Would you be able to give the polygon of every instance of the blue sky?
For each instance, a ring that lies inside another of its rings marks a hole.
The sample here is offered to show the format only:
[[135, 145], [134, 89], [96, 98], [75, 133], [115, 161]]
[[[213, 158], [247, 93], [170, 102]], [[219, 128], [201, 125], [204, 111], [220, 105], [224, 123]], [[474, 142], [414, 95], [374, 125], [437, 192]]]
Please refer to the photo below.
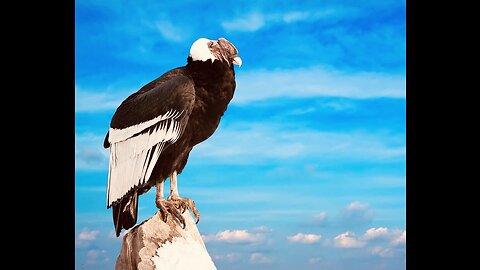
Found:
[[[98, 1], [76, 0], [75, 84], [76, 108], [75, 259], [76, 269], [113, 269], [122, 239], [113, 237], [111, 210], [106, 210], [108, 151], [102, 148], [103, 139], [114, 111], [124, 98], [170, 69], [185, 65], [190, 45], [199, 37], [214, 39], [225, 37], [236, 45], [243, 60], [242, 68], [236, 68], [237, 84], [235, 95], [217, 131], [210, 139], [194, 148], [184, 171], [179, 177], [180, 195], [195, 199], [202, 216], [199, 228], [218, 269], [405, 269], [406, 214], [405, 201], [405, 160], [406, 154], [405, 117], [405, 1], [222, 1], [138, 1], [114, 0]], [[154, 189], [139, 198], [139, 222], [156, 213]]]

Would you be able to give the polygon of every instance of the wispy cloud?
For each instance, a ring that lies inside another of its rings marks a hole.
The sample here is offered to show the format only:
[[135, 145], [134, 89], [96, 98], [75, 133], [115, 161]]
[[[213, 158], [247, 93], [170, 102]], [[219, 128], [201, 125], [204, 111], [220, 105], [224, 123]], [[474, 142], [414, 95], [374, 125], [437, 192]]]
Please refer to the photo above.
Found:
[[76, 134], [75, 141], [75, 170], [105, 170], [108, 168], [109, 156], [109, 150], [103, 148], [103, 143], [104, 137], [103, 136], [90, 133], [83, 134]]
[[401, 245], [406, 243], [406, 230], [402, 230], [404, 231], [395, 231], [393, 236], [391, 240], [391, 243], [394, 245]]
[[185, 40], [186, 38], [185, 30], [179, 28], [171, 23], [170, 21], [166, 20], [161, 20], [156, 23], [156, 27], [162, 36], [164, 38], [169, 41], [177, 42], [181, 42]]
[[236, 31], [243, 32], [254, 32], [268, 26], [279, 24], [288, 24], [306, 21], [314, 21], [322, 19], [330, 19], [339, 17], [347, 14], [346, 9], [340, 9], [328, 8], [326, 9], [313, 11], [301, 10], [296, 10], [273, 13], [267, 13], [260, 11], [253, 11], [247, 14], [243, 14], [235, 18], [221, 23], [222, 27], [228, 32], [232, 32]]
[[352, 232], [348, 231], [339, 235], [334, 238], [334, 246], [338, 248], [360, 248], [365, 246], [366, 244], [365, 242], [360, 240], [356, 238], [356, 235]]
[[312, 257], [314, 258], [309, 258], [308, 261], [309, 264], [318, 264], [321, 260], [321, 258], [317, 257]]
[[255, 243], [260, 241], [264, 239], [264, 234], [260, 233], [253, 233], [246, 230], [226, 230], [213, 235], [203, 235], [202, 237], [205, 242], [214, 242], [237, 243]]
[[250, 230], [253, 232], [255, 232], [264, 233], [273, 231], [268, 227], [263, 225], [261, 226], [255, 227]]
[[101, 264], [106, 264], [110, 262], [110, 258], [107, 255], [107, 251], [103, 249], [89, 249], [86, 255], [87, 259], [86, 258], [86, 263], [90, 265]]
[[346, 211], [353, 212], [361, 211], [362, 212], [369, 210], [367, 209], [369, 208], [367, 204], [360, 203], [359, 201], [354, 201], [350, 203], [345, 207], [345, 209]]
[[240, 125], [217, 131], [214, 137], [196, 147], [192, 154], [197, 158], [196, 162], [222, 163], [233, 164], [246, 164], [277, 161], [282, 160], [297, 160], [308, 157], [317, 159], [326, 158], [333, 160], [340, 158], [344, 160], [377, 160], [381, 162], [393, 159], [403, 158], [405, 154], [405, 145], [391, 145], [390, 140], [395, 140], [394, 136], [377, 135], [353, 132], [345, 133], [298, 130], [291, 130], [291, 128], [264, 123], [251, 123], [246, 126]]
[[269, 264], [273, 262], [273, 260], [265, 255], [259, 252], [255, 252], [257, 253], [252, 253], [250, 256], [250, 260], [249, 258], [250, 263], [255, 264]]
[[319, 242], [322, 236], [321, 235], [313, 234], [308, 234], [298, 233], [298, 234], [291, 236], [287, 237], [287, 238], [289, 242], [307, 244], [313, 244]]
[[102, 150], [98, 147], [83, 147], [76, 149], [75, 156], [75, 168], [81, 170], [105, 170], [108, 166], [108, 158]]
[[241, 257], [242, 255], [239, 253], [228, 253], [223, 255], [213, 254], [212, 258], [216, 261], [221, 261], [234, 262], [238, 261]]
[[370, 252], [374, 255], [375, 255], [386, 258], [391, 257], [393, 257], [394, 253], [393, 249], [388, 247], [377, 246], [373, 246], [375, 247], [370, 248]]
[[317, 213], [313, 215], [313, 220], [314, 224], [321, 225], [322, 225], [326, 222], [328, 217], [327, 212], [323, 211], [318, 213]]
[[[236, 76], [237, 86], [232, 104], [244, 104], [256, 101], [278, 98], [342, 97], [359, 99], [384, 97], [393, 98], [405, 98], [406, 92], [406, 81], [404, 76], [385, 73], [365, 72], [345, 72], [323, 67], [313, 67], [288, 70], [254, 70], [243, 72], [238, 72]], [[112, 91], [107, 89], [103, 90], [89, 91], [76, 87], [75, 94], [75, 112], [96, 112], [116, 109], [126, 97], [137, 90], [133, 89]], [[303, 108], [294, 112], [300, 114], [310, 111], [315, 108]], [[337, 106], [342, 106], [346, 104], [332, 103], [332, 110]]]
[[313, 67], [311, 68], [302, 68], [291, 70], [257, 70], [245, 72], [239, 72], [237, 75], [237, 89], [233, 101], [235, 103], [244, 103], [278, 97], [314, 97], [327, 96], [357, 98], [375, 98], [379, 97], [400, 98], [405, 98], [406, 94], [406, 81], [404, 75], [396, 75], [384, 73], [368, 72], [358, 72], [352, 73], [335, 70], [323, 67]]
[[248, 15], [233, 19], [234, 20], [222, 22], [221, 24], [224, 29], [228, 31], [240, 31], [251, 32], [256, 31], [260, 29], [265, 25], [266, 21], [264, 15], [258, 12], [253, 12]]
[[341, 216], [343, 221], [352, 224], [357, 224], [366, 223], [372, 221], [374, 216], [373, 212], [369, 207], [367, 204], [364, 204], [357, 201], [350, 202], [347, 206], [342, 209]]
[[[404, 145], [398, 143], [401, 139], [393, 135], [360, 133], [362, 132], [329, 132], [300, 129], [296, 130], [276, 124], [255, 122], [245, 125], [241, 123], [219, 129], [212, 138], [196, 146], [191, 155], [191, 160], [195, 160], [196, 164], [206, 163], [213, 164], [252, 164], [266, 162], [277, 162], [291, 160], [312, 159], [344, 160], [369, 160], [381, 162], [392, 160], [399, 160], [405, 157], [406, 149]], [[75, 162], [77, 170], [104, 170], [108, 169], [109, 150], [103, 148], [104, 134], [77, 134], [76, 139], [76, 158]], [[362, 209], [350, 209], [346, 208], [345, 217], [356, 217]], [[372, 212], [366, 212], [364, 217], [366, 221]]]
[[117, 108], [121, 103], [121, 101], [127, 97], [129, 91], [118, 91], [112, 92], [107, 90], [97, 91], [87, 91], [75, 86], [75, 112], [96, 112], [108, 110], [113, 110]]

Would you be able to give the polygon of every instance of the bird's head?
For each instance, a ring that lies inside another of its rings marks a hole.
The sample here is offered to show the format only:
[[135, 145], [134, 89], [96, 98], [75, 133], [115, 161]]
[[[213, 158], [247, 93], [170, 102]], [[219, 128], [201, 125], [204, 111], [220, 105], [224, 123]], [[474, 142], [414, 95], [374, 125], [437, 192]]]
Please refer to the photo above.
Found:
[[238, 51], [234, 45], [230, 42], [224, 38], [220, 38], [217, 40], [211, 40], [204, 38], [200, 38], [192, 44], [190, 51], [190, 57], [195, 61], [206, 61], [210, 58], [212, 62], [215, 60], [228, 63], [229, 65], [234, 64], [238, 65], [240, 67], [242, 64], [242, 60], [238, 55]]

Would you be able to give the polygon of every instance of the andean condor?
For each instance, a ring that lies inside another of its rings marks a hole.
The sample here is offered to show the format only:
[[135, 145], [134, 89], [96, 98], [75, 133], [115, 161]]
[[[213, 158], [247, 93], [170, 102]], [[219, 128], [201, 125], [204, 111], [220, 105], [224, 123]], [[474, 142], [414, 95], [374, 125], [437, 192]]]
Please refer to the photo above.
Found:
[[[192, 44], [186, 66], [173, 69], [147, 84], [123, 101], [114, 114], [103, 146], [110, 149], [110, 156], [107, 195], [107, 209], [112, 207], [113, 219], [117, 237], [123, 228], [128, 229], [137, 224], [138, 196], [148, 191], [152, 186], [156, 186], [156, 204], [165, 222], [169, 214], [185, 227], [185, 222], [180, 212], [189, 208], [199, 222], [200, 216], [192, 199], [179, 197], [177, 185], [177, 175], [181, 173], [187, 162], [189, 154], [193, 147], [211, 136], [218, 127], [220, 120], [234, 94], [236, 84], [233, 64], [241, 66], [242, 61], [235, 46], [224, 38], [213, 40], [200, 38]], [[170, 177], [170, 196], [164, 200], [164, 181]]]

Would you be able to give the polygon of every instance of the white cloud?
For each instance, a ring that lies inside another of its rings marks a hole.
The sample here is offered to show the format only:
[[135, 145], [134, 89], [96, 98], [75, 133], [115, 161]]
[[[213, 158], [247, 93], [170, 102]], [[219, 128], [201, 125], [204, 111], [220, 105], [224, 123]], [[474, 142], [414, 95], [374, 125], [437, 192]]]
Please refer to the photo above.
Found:
[[265, 19], [262, 13], [254, 12], [246, 16], [243, 16], [239, 18], [237, 18], [231, 21], [222, 22], [221, 24], [224, 29], [228, 31], [238, 31], [251, 32], [256, 31], [262, 28], [265, 24]]
[[326, 221], [328, 216], [326, 212], [320, 212], [318, 213], [313, 216], [313, 220], [315, 224], [324, 224]]
[[273, 260], [270, 258], [261, 253], [257, 252], [256, 253], [252, 253], [249, 260], [251, 264], [268, 264], [272, 263]]
[[319, 242], [321, 238], [321, 235], [313, 234], [308, 234], [298, 233], [298, 234], [291, 236], [289, 236], [287, 237], [288, 241], [296, 243], [311, 244]]
[[[357, 237], [353, 232], [348, 231], [339, 235], [334, 238], [334, 246], [338, 248], [359, 248], [367, 246], [371, 254], [374, 255], [387, 258], [389, 257], [393, 257], [398, 249], [396, 246], [406, 242], [406, 231], [397, 229], [391, 230], [386, 227], [381, 227], [377, 228], [371, 228], [365, 231], [365, 232], [361, 237]], [[359, 208], [358, 204], [353, 208]], [[377, 239], [379, 241], [371, 241]]]
[[84, 229], [86, 230], [81, 231], [78, 236], [78, 240], [85, 241], [92, 241], [96, 240], [97, 236], [99, 235], [99, 231], [97, 230], [88, 230]]
[[92, 249], [91, 249], [87, 251], [86, 257], [86, 263], [90, 265], [97, 264], [105, 264], [110, 262], [110, 259], [107, 255], [107, 254], [106, 250]]
[[90, 258], [98, 258], [102, 253], [106, 253], [106, 251], [104, 250], [89, 250], [87, 253], [87, 257]]
[[352, 232], [346, 231], [348, 232], [343, 233], [339, 235], [334, 238], [334, 246], [340, 248], [360, 248], [366, 245], [366, 243], [356, 238], [355, 234]]
[[97, 230], [93, 230], [83, 229], [77, 236], [75, 240], [75, 245], [79, 247], [86, 247], [90, 246], [92, 242], [96, 240], [99, 234], [99, 231]]
[[214, 260], [221, 261], [234, 262], [239, 260], [241, 256], [241, 254], [239, 253], [227, 253], [229, 254], [222, 255], [214, 254], [213, 257]]
[[387, 258], [389, 257], [393, 257], [394, 253], [393, 249], [387, 247], [375, 246], [370, 249], [370, 250], [373, 255], [377, 255], [378, 256]]
[[258, 242], [264, 239], [264, 235], [260, 233], [252, 233], [245, 230], [226, 230], [213, 235], [203, 235], [202, 237], [205, 242], [215, 242], [238, 243], [253, 243]]
[[321, 260], [321, 258], [317, 257], [313, 257], [315, 258], [309, 258], [308, 263], [311, 264], [316, 264], [320, 262]]
[[344, 208], [341, 213], [343, 221], [345, 221], [351, 223], [361, 223], [370, 222], [373, 218], [373, 213], [372, 211], [367, 204], [363, 204], [357, 201], [353, 201]]
[[221, 24], [224, 29], [229, 32], [237, 31], [242, 32], [253, 32], [261, 29], [269, 25], [280, 24], [287, 24], [305, 21], [314, 21], [322, 19], [328, 19], [337, 18], [342, 15], [346, 14], [346, 9], [342, 10], [329, 8], [328, 9], [313, 11], [307, 11], [297, 10], [280, 13], [265, 13], [258, 11], [254, 11], [248, 14], [243, 14], [239, 17], [235, 18], [231, 20], [222, 22]]
[[368, 210], [368, 206], [367, 204], [363, 204], [357, 201], [353, 201], [345, 207], [346, 210], [351, 211], [364, 211]]
[[401, 245], [406, 243], [406, 230], [402, 230], [398, 229], [390, 230], [388, 228], [384, 227], [380, 227], [378, 228], [371, 228], [369, 229], [363, 234], [362, 239], [368, 241], [373, 240], [378, 238], [389, 242], [392, 246], [396, 246]]
[[[196, 146], [195, 150], [191, 154], [191, 159], [195, 159], [195, 163], [252, 164], [282, 160], [299, 160], [303, 158], [325, 159], [334, 160], [339, 159], [344, 160], [374, 160], [380, 162], [405, 157], [405, 145], [395, 145], [399, 138], [391, 135], [371, 134], [352, 132], [345, 133], [302, 130], [290, 130], [289, 128], [267, 123], [240, 123], [228, 127], [228, 129], [222, 127], [208, 140]], [[232, 141], [237, 142], [232, 145]]]
[[113, 92], [105, 90], [103, 91], [86, 91], [81, 89], [77, 86], [75, 86], [75, 112], [95, 112], [109, 110], [113, 110], [117, 108], [121, 103], [121, 101], [127, 97], [126, 95], [127, 91], [117, 91]]
[[406, 83], [405, 76], [373, 72], [365, 72], [349, 73], [322, 67], [314, 67], [310, 68], [302, 68], [290, 70], [256, 70], [244, 72], [240, 72], [236, 75], [237, 85], [237, 90], [232, 102], [241, 104], [259, 100], [263, 100], [278, 97], [301, 98], [327, 96], [354, 98], [375, 98], [380, 97], [401, 98], [405, 98], [406, 94]]
[[316, 108], [314, 107], [308, 107], [304, 108], [294, 109], [287, 114], [291, 115], [302, 115], [311, 113], [316, 111]]
[[389, 231], [388, 228], [384, 227], [380, 227], [378, 228], [371, 228], [366, 231], [363, 236], [363, 239], [368, 240], [377, 238], [381, 237], [385, 237], [389, 235]]
[[[232, 103], [243, 104], [251, 102], [279, 97], [296, 98], [303, 98], [327, 96], [353, 98], [375, 98], [379, 97], [406, 98], [406, 76], [375, 72], [359, 72], [351, 73], [324, 67], [305, 68], [282, 70], [256, 70], [237, 72], [236, 77], [237, 86]], [[75, 112], [95, 112], [109, 110], [115, 110], [125, 98], [136, 91], [141, 85], [133, 87], [129, 82], [130, 87], [122, 87], [123, 90], [117, 90], [108, 89], [94, 91], [81, 89], [79, 86], [75, 86]]]
[[252, 232], [256, 232], [263, 233], [269, 232], [272, 230], [266, 226], [262, 225], [262, 226], [255, 227], [251, 229]]
[[391, 240], [391, 244], [395, 245], [399, 245], [407, 243], [406, 242], [406, 230], [402, 230], [404, 231], [398, 231], [394, 232], [394, 233]]
[[109, 150], [103, 148], [104, 135], [99, 135], [88, 133], [84, 134], [76, 134], [75, 139], [75, 170], [108, 170], [109, 154]]
[[172, 24], [171, 22], [166, 20], [162, 20], [157, 22], [156, 25], [157, 30], [159, 31], [163, 38], [164, 38], [169, 41], [178, 42], [184, 41], [186, 38], [183, 33], [185, 33], [185, 31], [180, 29]]
[[353, 10], [348, 10], [345, 8], [341, 9], [325, 8], [327, 9], [312, 11], [293, 11], [277, 15], [276, 17], [281, 17], [282, 21], [286, 23], [292, 23], [304, 21], [314, 21], [322, 19], [330, 19], [337, 18], [342, 15], [346, 15], [348, 13], [353, 15]]
[[108, 157], [105, 153], [100, 147], [80, 147], [75, 150], [75, 168], [79, 170], [106, 170], [108, 167]]

